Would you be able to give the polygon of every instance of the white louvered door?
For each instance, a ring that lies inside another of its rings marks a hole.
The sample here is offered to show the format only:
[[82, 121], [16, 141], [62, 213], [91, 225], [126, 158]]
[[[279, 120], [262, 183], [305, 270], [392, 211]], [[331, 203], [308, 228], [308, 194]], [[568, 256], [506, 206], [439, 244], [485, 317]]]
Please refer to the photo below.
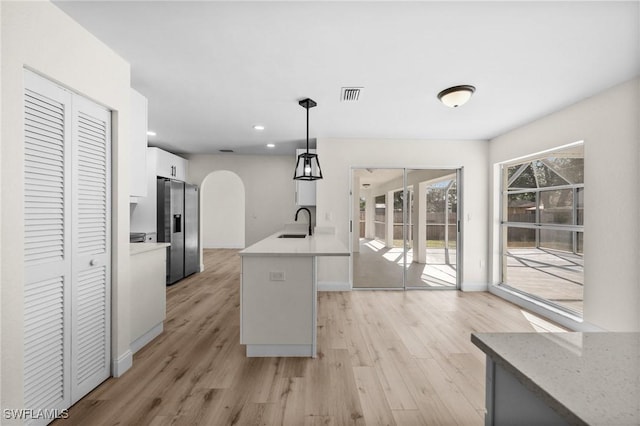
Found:
[[66, 409], [110, 376], [110, 123], [109, 111], [30, 72], [25, 70], [25, 199], [24, 206], [25, 228], [25, 285], [24, 396], [26, 409]]
[[73, 101], [72, 137], [73, 141], [72, 168], [73, 172], [72, 183], [72, 242], [73, 250], [72, 273], [72, 371], [71, 391], [72, 404], [109, 377], [110, 325], [110, 184], [110, 113], [103, 108], [75, 94]]
[[71, 94], [30, 73], [25, 73], [25, 94], [24, 113], [25, 123], [24, 240], [24, 256], [25, 272], [24, 295], [24, 385], [25, 409], [64, 409], [70, 406], [70, 338], [69, 327], [72, 312], [68, 307], [71, 290], [71, 187], [70, 183], [71, 167], [71, 152], [67, 148], [71, 140], [71, 126], [68, 117], [71, 106]]

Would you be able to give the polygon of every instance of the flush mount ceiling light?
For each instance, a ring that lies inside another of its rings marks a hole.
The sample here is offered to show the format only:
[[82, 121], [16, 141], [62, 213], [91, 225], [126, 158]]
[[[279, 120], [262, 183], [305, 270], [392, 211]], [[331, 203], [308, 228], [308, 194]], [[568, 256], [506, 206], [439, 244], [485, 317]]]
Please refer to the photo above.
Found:
[[268, 148], [275, 148], [275, 144], [271, 143], [270, 143], [265, 146]]
[[440, 92], [437, 96], [440, 101], [445, 105], [449, 107], [454, 108], [458, 107], [466, 103], [471, 97], [475, 91], [475, 87], [470, 85], [461, 85], [457, 86], [451, 87]]
[[253, 126], [253, 129], [257, 131], [261, 131], [265, 130], [265, 127], [266, 126], [257, 124]]
[[306, 109], [306, 152], [299, 155], [297, 159], [296, 167], [294, 173], [294, 180], [302, 180], [311, 181], [321, 179], [323, 178], [317, 155], [309, 152], [309, 109], [316, 106], [318, 103], [308, 98], [303, 100], [299, 101], [299, 105]]
[[156, 132], [149, 130], [147, 132], [148, 137], [149, 136], [156, 136]]

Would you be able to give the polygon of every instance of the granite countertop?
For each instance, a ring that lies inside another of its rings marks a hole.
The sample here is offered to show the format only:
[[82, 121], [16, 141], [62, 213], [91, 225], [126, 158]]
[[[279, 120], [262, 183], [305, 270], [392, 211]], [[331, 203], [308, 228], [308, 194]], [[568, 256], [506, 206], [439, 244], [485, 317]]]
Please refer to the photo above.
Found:
[[142, 253], [149, 251], [154, 250], [165, 248], [171, 245], [170, 243], [130, 243], [130, 255], [134, 255]]
[[496, 363], [512, 374], [527, 388], [537, 395], [571, 424], [606, 425], [640, 425], [640, 333], [623, 333], [597, 332], [590, 333], [473, 333], [470, 340]]
[[242, 250], [239, 254], [243, 256], [350, 256], [349, 249], [331, 233], [316, 233], [311, 236], [308, 235], [304, 238], [277, 238], [282, 234], [307, 234], [305, 227], [299, 229], [293, 228], [287, 228], [268, 237]]

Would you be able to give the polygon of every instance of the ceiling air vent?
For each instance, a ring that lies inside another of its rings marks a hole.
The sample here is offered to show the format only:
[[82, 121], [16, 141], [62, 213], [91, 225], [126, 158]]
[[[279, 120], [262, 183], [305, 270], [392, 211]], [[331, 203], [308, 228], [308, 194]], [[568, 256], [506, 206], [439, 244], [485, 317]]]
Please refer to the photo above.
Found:
[[220, 149], [219, 152], [226, 153], [232, 153], [235, 151], [231, 149]]
[[356, 102], [359, 100], [360, 94], [362, 87], [343, 87], [341, 90], [341, 102]]

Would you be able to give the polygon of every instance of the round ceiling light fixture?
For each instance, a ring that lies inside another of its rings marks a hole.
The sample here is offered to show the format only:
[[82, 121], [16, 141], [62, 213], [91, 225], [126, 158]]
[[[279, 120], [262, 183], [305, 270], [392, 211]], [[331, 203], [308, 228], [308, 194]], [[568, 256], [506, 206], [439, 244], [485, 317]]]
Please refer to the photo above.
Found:
[[440, 101], [445, 105], [452, 108], [456, 108], [466, 103], [471, 97], [475, 91], [475, 87], [471, 85], [460, 85], [458, 86], [450, 87], [440, 92], [437, 96]]

